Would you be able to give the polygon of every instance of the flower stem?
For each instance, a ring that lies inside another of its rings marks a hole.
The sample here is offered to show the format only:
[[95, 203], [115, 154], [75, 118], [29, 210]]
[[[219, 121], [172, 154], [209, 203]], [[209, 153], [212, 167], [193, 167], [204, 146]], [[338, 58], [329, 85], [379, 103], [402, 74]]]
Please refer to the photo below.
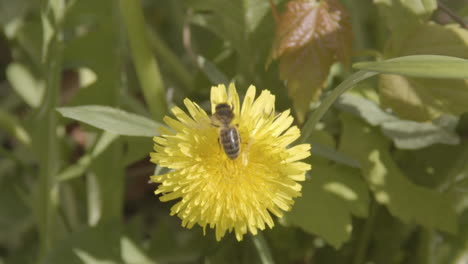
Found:
[[337, 99], [343, 93], [354, 86], [359, 82], [366, 79], [378, 74], [377, 72], [373, 72], [365, 71], [361, 70], [351, 75], [347, 78], [334, 89], [329, 96], [324, 99], [320, 105], [309, 117], [305, 123], [302, 129], [301, 137], [299, 140], [300, 143], [304, 143], [309, 137], [315, 128], [317, 124], [331, 106]]
[[272, 256], [270, 249], [266, 241], [262, 232], [260, 232], [256, 235], [251, 237], [253, 242], [261, 260], [261, 264], [273, 264], [275, 263]]
[[129, 44], [137, 75], [141, 84], [144, 96], [151, 113], [156, 120], [162, 120], [166, 112], [167, 107], [165, 97], [165, 92], [161, 74], [156, 60], [151, 50], [145, 25], [144, 18], [140, 1], [130, 0], [120, 0], [119, 3], [121, 12], [123, 17], [123, 21], [126, 27]]

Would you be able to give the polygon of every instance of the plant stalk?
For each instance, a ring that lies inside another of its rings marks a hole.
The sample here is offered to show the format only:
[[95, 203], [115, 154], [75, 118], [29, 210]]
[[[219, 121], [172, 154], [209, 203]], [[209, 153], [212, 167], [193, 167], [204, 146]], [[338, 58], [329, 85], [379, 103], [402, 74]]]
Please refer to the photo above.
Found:
[[359, 82], [378, 74], [377, 72], [372, 72], [361, 70], [351, 75], [347, 78], [341, 83], [331, 92], [329, 96], [324, 99], [320, 105], [309, 117], [302, 128], [301, 135], [299, 142], [302, 143], [306, 142], [309, 137], [315, 128], [317, 124], [336, 100], [342, 94], [354, 86]]

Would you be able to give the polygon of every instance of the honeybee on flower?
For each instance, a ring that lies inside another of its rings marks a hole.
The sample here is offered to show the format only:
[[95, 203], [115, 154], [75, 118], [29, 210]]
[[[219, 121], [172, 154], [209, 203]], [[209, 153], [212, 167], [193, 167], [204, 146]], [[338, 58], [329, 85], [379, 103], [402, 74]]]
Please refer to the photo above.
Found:
[[225, 235], [226, 231], [234, 231], [239, 242], [248, 231], [255, 235], [259, 230], [264, 230], [266, 226], [271, 228], [275, 225], [271, 214], [281, 218], [284, 212], [290, 210], [296, 197], [300, 196], [301, 186], [299, 182], [305, 180], [305, 174], [310, 168], [310, 164], [300, 161], [310, 155], [310, 144], [290, 145], [301, 135], [297, 126], [292, 126], [293, 120], [289, 110], [275, 115], [275, 97], [266, 89], [255, 99], [256, 89], [253, 85], [249, 87], [241, 104], [235, 86], [231, 83], [228, 93], [224, 85], [213, 86], [211, 90], [211, 116], [189, 99], [184, 100], [188, 113], [177, 107], [172, 108], [175, 119], [166, 116], [164, 121], [172, 129], [162, 128], [160, 135], [154, 138], [154, 152], [150, 154], [152, 162], [173, 170], [167, 174], [150, 176], [152, 181], [160, 184], [155, 191], [162, 201], [179, 200], [171, 209], [171, 215], [177, 215], [182, 221], [183, 227], [192, 228], [196, 223], [205, 230], [207, 226], [215, 229], [216, 237], [218, 241]]

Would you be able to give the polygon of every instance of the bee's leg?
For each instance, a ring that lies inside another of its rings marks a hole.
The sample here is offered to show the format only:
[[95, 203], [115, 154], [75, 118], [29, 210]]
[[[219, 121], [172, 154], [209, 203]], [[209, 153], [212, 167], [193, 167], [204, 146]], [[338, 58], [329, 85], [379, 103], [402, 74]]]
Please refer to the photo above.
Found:
[[221, 143], [220, 137], [218, 137], [217, 142], [218, 140], [219, 151], [222, 153], [224, 151]]

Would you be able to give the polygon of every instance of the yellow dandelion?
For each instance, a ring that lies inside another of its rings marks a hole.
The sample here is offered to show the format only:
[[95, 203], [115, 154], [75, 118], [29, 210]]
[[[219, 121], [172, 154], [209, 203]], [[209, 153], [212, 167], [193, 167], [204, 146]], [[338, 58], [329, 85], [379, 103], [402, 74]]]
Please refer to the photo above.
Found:
[[228, 157], [219, 140], [220, 127], [215, 126], [211, 117], [195, 103], [185, 98], [184, 103], [190, 115], [177, 107], [172, 108], [175, 119], [166, 116], [164, 120], [173, 130], [163, 128], [160, 136], [154, 138], [154, 152], [150, 154], [152, 162], [173, 170], [167, 174], [151, 176], [152, 181], [160, 184], [154, 193], [161, 194], [160, 201], [180, 199], [171, 209], [171, 215], [177, 215], [182, 221], [182, 226], [191, 228], [197, 223], [205, 230], [206, 226], [215, 229], [216, 239], [220, 240], [226, 232], [234, 230], [237, 240], [242, 240], [243, 235], [249, 231], [255, 235], [259, 229], [264, 230], [265, 226], [274, 227], [274, 222], [270, 214], [280, 217], [291, 208], [294, 202], [293, 198], [300, 196], [301, 186], [298, 182], [305, 180], [305, 173], [310, 169], [310, 165], [300, 161], [310, 155], [310, 145], [306, 144], [290, 146], [300, 135], [299, 129], [292, 125], [293, 120], [289, 110], [275, 115], [275, 97], [267, 90], [262, 91], [259, 97], [255, 99], [256, 90], [254, 86], [250, 86], [241, 105], [235, 86], [231, 83], [228, 94], [224, 84], [211, 88], [211, 108], [213, 113], [217, 104], [225, 103], [232, 107], [234, 118], [231, 125], [237, 128], [240, 138], [240, 151], [238, 156], [233, 159]]

